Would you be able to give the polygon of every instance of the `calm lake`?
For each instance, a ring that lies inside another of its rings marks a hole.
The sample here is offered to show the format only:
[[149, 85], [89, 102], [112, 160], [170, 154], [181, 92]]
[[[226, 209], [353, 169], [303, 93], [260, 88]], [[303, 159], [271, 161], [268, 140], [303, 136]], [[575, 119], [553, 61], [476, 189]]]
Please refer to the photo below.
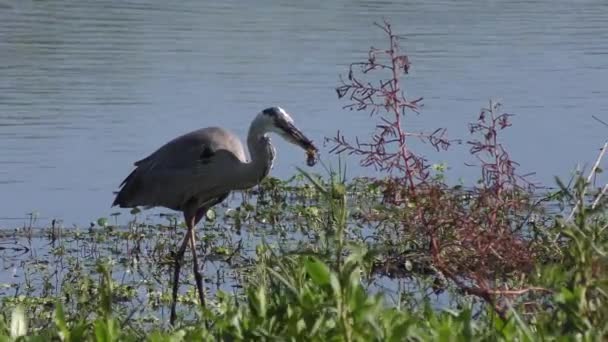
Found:
[[[55, 0], [0, 0], [0, 227], [23, 226], [28, 212], [38, 211], [42, 226], [54, 218], [63, 218], [65, 225], [84, 224], [115, 211], [110, 207], [115, 189], [132, 168], [132, 164], [175, 136], [200, 127], [221, 124], [244, 137], [252, 117], [263, 108], [277, 104], [290, 111], [303, 131], [320, 144], [339, 129], [350, 136], [365, 136], [374, 126], [365, 113], [345, 112], [334, 91], [340, 73], [346, 73], [348, 64], [366, 58], [368, 47], [386, 44], [382, 32], [372, 24], [387, 17], [397, 31], [408, 37], [402, 43], [413, 64], [406, 83], [409, 96], [425, 97], [422, 113], [408, 118], [409, 129], [416, 131], [447, 127], [450, 137], [468, 139], [467, 123], [474, 120], [490, 98], [502, 101], [506, 111], [517, 115], [504, 140], [523, 172], [536, 172], [534, 179], [551, 186], [555, 176], [567, 177], [576, 164], [592, 163], [607, 136], [608, 128], [592, 118], [592, 114], [608, 122], [608, 0], [541, 0], [537, 1], [459, 0], [373, 1], [351, 0], [321, 1], [261, 1]], [[428, 153], [432, 162], [448, 162], [450, 178], [474, 179], [478, 172], [463, 163], [474, 162], [463, 143], [448, 153]], [[293, 175], [297, 166], [305, 166], [305, 153], [275, 138], [278, 158], [272, 175], [286, 177]], [[357, 167], [356, 159], [348, 159], [350, 177], [370, 173]], [[324, 146], [322, 158], [336, 162]], [[431, 149], [415, 145], [425, 154]]]

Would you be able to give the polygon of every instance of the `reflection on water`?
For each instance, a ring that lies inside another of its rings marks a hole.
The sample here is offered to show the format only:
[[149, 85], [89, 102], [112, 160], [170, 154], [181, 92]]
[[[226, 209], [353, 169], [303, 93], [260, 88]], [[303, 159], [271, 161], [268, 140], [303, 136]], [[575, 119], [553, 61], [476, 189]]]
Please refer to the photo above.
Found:
[[[409, 121], [413, 130], [447, 127], [452, 137], [464, 137], [467, 123], [491, 97], [502, 98], [508, 111], [519, 115], [507, 140], [515, 159], [547, 183], [556, 174], [564, 176], [579, 161], [591, 161], [605, 137], [607, 128], [597, 124], [590, 115], [608, 118], [608, 24], [608, 3], [602, 0], [568, 1], [415, 1], [405, 6], [401, 1], [264, 2], [231, 1], [217, 2], [185, 1], [170, 3], [165, 1], [67, 0], [27, 1], [0, 1], [0, 217], [20, 217], [35, 209], [44, 217], [59, 217], [78, 224], [109, 213], [112, 193], [134, 162], [174, 136], [197, 127], [221, 124], [244, 136], [251, 117], [266, 105], [279, 104], [292, 111], [301, 128], [318, 142], [338, 129], [363, 136], [368, 130], [367, 116], [343, 112], [332, 88], [348, 63], [364, 56], [369, 45], [380, 46], [382, 35], [370, 25], [384, 16], [390, 18], [398, 31], [409, 35], [404, 45], [414, 64], [408, 88], [412, 95], [425, 97], [424, 114]], [[303, 154], [275, 138], [279, 150], [274, 175], [287, 176], [304, 163]], [[433, 160], [446, 160], [453, 168], [454, 177], [476, 175], [461, 164], [467, 158], [465, 146], [457, 146], [452, 154], [430, 155]], [[364, 171], [350, 167], [351, 176]]]

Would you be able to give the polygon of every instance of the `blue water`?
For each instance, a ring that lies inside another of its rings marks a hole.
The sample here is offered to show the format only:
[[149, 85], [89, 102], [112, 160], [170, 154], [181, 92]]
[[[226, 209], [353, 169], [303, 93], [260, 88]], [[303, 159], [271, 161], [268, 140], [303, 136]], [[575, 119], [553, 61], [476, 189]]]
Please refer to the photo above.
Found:
[[[423, 113], [405, 119], [409, 129], [416, 131], [447, 127], [451, 137], [467, 139], [467, 122], [474, 120], [490, 98], [503, 101], [505, 110], [516, 115], [513, 127], [504, 138], [513, 158], [521, 163], [523, 173], [536, 171], [535, 180], [551, 185], [555, 174], [566, 178], [577, 163], [591, 163], [608, 134], [608, 127], [599, 124], [591, 115], [608, 120], [608, 2], [602, 0], [476, 1], [305, 1], [229, 1], [215, 2], [187, 0], [174, 3], [163, 1], [72, 0], [18, 1], [0, 0], [0, 227], [26, 224], [28, 212], [39, 212], [38, 225], [47, 225], [52, 218], [62, 218], [65, 224], [83, 224], [111, 212], [112, 193], [137, 161], [176, 135], [207, 125], [224, 125], [244, 137], [252, 117], [263, 108], [277, 103], [290, 111], [303, 131], [320, 144], [326, 136], [333, 136], [338, 129], [351, 136], [368, 134], [374, 125], [365, 114], [343, 111], [334, 91], [340, 73], [345, 73], [348, 64], [365, 58], [368, 47], [384, 45], [382, 33], [371, 24], [385, 17], [391, 20], [396, 30], [408, 37], [402, 44], [414, 65], [406, 82], [408, 95], [425, 97]], [[468, 155], [466, 145], [454, 146], [451, 153], [429, 153], [430, 148], [413, 144], [433, 162], [448, 162], [450, 178], [474, 179], [478, 172], [463, 164], [475, 160]], [[303, 152], [274, 138], [279, 155], [272, 175], [286, 178], [305, 163]], [[349, 176], [369, 174], [349, 158]], [[323, 158], [335, 161], [325, 146]]]

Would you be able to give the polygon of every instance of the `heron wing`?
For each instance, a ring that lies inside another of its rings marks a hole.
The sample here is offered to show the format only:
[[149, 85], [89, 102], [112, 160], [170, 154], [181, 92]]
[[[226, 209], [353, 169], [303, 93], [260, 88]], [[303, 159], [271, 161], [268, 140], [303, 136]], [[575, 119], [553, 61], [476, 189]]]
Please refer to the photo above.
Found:
[[246, 161], [244, 150], [240, 141], [236, 135], [221, 128], [212, 127], [195, 131], [179, 137], [169, 142], [147, 157], [135, 163], [136, 169], [124, 180], [113, 204], [123, 207], [148, 206], [162, 206], [177, 210], [182, 210], [185, 204], [193, 200], [202, 204], [232, 189], [230, 176], [232, 171]]
[[233, 153], [242, 162], [246, 162], [246, 156], [240, 139], [233, 133], [220, 127], [208, 127], [191, 132], [178, 137], [170, 141], [164, 145], [147, 157], [134, 163], [135, 166], [152, 165], [169, 165], [174, 166], [191, 163], [193, 154], [209, 151], [213, 152], [221, 150], [225, 150]]

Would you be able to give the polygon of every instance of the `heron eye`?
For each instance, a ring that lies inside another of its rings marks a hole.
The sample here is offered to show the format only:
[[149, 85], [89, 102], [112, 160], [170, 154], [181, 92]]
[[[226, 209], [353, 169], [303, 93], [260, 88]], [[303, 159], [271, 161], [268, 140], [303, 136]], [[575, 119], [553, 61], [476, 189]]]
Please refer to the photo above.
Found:
[[207, 146], [203, 149], [203, 150], [199, 156], [199, 159], [204, 163], [208, 163], [210, 158], [214, 155], [212, 149]]
[[273, 107], [269, 107], [271, 108], [264, 109], [263, 112], [264, 114], [272, 117], [276, 117], [278, 112], [277, 108]]

